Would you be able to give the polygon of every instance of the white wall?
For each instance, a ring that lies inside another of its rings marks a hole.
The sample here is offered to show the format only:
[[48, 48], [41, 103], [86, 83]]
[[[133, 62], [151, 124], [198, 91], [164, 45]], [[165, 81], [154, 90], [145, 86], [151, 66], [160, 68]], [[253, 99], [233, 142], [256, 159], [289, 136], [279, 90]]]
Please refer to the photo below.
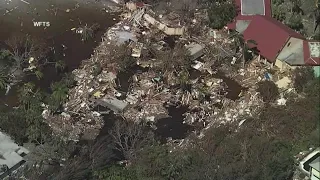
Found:
[[288, 59], [295, 58], [294, 62], [296, 62], [293, 64], [304, 64], [303, 53], [303, 40], [296, 38], [291, 37], [285, 45], [279, 54], [277, 58], [278, 59], [282, 61], [286, 61], [291, 62], [293, 62], [288, 60]]

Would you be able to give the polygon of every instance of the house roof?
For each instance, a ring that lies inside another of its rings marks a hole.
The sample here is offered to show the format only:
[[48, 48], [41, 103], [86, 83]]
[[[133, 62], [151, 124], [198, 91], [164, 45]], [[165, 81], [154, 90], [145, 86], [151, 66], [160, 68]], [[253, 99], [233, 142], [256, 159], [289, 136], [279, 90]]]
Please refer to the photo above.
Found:
[[[23, 160], [23, 158], [19, 155], [22, 153], [30, 153], [25, 148], [21, 147], [14, 143], [14, 142], [10, 137], [5, 134], [1, 132], [0, 133], [0, 166], [3, 165], [5, 165], [10, 169]], [[3, 174], [5, 173], [0, 171], [0, 179]]]
[[236, 18], [235, 17], [235, 21], [227, 25], [228, 28], [231, 29], [236, 29], [237, 25], [237, 21], [251, 21], [254, 17], [256, 15], [262, 15], [271, 17], [271, 0], [234, 0], [236, 5], [238, 8], [239, 12]]
[[318, 157], [310, 163], [309, 166], [317, 170], [318, 171], [320, 171], [320, 157]]
[[254, 40], [257, 44], [257, 49], [259, 50], [259, 54], [266, 58], [271, 62], [275, 62], [277, 56], [284, 46], [289, 38], [289, 37], [293, 37], [301, 39], [305, 39], [302, 35], [296, 32], [275, 19], [266, 16], [256, 15], [252, 20], [248, 27], [243, 34], [245, 40]]
[[320, 65], [320, 42], [318, 41], [309, 41], [305, 40], [303, 44], [304, 54], [304, 58], [306, 66], [307, 65]]

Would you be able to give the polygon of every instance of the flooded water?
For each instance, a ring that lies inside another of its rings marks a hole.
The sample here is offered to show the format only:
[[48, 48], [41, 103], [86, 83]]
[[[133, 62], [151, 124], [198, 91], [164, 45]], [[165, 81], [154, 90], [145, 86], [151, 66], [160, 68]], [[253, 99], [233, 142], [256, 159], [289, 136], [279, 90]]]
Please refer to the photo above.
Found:
[[[93, 51], [93, 48], [97, 46], [101, 39], [101, 35], [105, 32], [107, 28], [118, 22], [116, 18], [117, 14], [108, 13], [105, 11], [102, 3], [87, 2], [80, 0], [27, 0], [26, 3], [19, 0], [2, 0], [0, 3], [0, 42], [3, 42], [11, 36], [13, 36], [18, 33], [28, 34], [46, 41], [47, 45], [55, 49], [55, 52], [60, 55], [58, 60], [63, 60], [67, 66], [67, 70], [69, 72], [78, 67], [82, 60], [89, 58]], [[40, 87], [44, 89], [48, 89], [52, 81], [59, 80], [60, 76], [52, 65], [44, 68], [44, 77], [38, 82], [35, 77], [28, 77]], [[96, 33], [94, 38], [86, 42], [82, 42], [79, 34], [77, 34], [70, 29], [86, 25], [90, 26], [96, 23], [99, 24], [100, 28]], [[13, 91], [7, 96], [0, 95], [0, 100], [10, 104], [14, 103], [15, 92]], [[34, 26], [34, 22], [50, 22], [50, 27], [39, 26], [39, 27]]]
[[170, 117], [161, 119], [158, 120], [155, 125], [157, 128], [155, 133], [159, 136], [162, 142], [165, 142], [167, 138], [178, 139], [182, 139], [184, 138], [193, 130], [191, 126], [183, 123], [184, 119], [184, 118], [183, 114], [188, 111], [188, 107], [180, 106], [182, 107], [169, 106], [168, 110], [169, 114]]
[[244, 90], [246, 89], [242, 87], [239, 83], [232, 79], [228, 77], [227, 77], [221, 73], [218, 73], [214, 75], [215, 78], [219, 78], [223, 80], [226, 84], [228, 86], [227, 91], [228, 92], [226, 96], [226, 98], [233, 100], [235, 100], [239, 99], [239, 95], [243, 89]]

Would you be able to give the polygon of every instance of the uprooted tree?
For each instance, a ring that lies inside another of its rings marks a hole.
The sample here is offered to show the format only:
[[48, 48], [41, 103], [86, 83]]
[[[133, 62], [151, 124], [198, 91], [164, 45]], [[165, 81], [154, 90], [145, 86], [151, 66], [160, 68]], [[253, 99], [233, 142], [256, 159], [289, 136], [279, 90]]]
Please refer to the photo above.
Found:
[[47, 47], [45, 42], [40, 39], [32, 37], [29, 35], [18, 34], [11, 37], [7, 40], [5, 42], [8, 47], [10, 47], [4, 52], [8, 53], [13, 61], [14, 62], [10, 64], [10, 70], [9, 74], [15, 79], [19, 79], [20, 78], [28, 71], [34, 72], [37, 76], [39, 78], [43, 77], [41, 73], [38, 69], [41, 62], [46, 56], [49, 51], [49, 48]]
[[124, 120], [118, 120], [120, 121], [116, 121], [113, 128], [110, 132], [110, 134], [113, 139], [114, 144], [114, 148], [121, 153], [122, 153], [126, 160], [130, 160], [134, 158], [136, 156], [136, 152], [143, 147], [151, 143], [153, 139], [153, 133], [144, 126], [144, 125], [131, 122]]

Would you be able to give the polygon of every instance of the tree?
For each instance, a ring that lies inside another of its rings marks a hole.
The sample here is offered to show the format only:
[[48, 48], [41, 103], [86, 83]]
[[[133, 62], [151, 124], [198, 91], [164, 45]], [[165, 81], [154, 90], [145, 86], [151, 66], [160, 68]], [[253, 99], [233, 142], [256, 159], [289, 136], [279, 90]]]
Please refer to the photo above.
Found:
[[65, 75], [60, 81], [52, 83], [51, 86], [52, 94], [47, 98], [49, 106], [52, 111], [57, 111], [66, 101], [68, 97], [68, 93], [70, 88], [75, 84], [74, 78], [72, 74], [65, 74]]
[[255, 46], [258, 44], [253, 40], [245, 40], [242, 34], [241, 34], [237, 32], [233, 32], [231, 35], [231, 38], [233, 38], [235, 43], [236, 51], [237, 52], [238, 52], [240, 48], [242, 52], [242, 64], [243, 68], [248, 61], [252, 60], [253, 56], [252, 55], [252, 51], [255, 49], [251, 46]]
[[27, 128], [27, 124], [24, 118], [24, 113], [19, 109], [16, 110], [8, 109], [8, 107], [0, 107], [0, 130], [4, 132], [11, 136], [15, 141], [15, 142], [19, 144], [23, 144], [27, 139], [28, 138], [26, 134]]
[[178, 72], [189, 70], [191, 66], [192, 62], [190, 55], [186, 48], [184, 47], [182, 43], [177, 43], [173, 49], [169, 49], [165, 51], [157, 51], [156, 53], [156, 57], [159, 62], [155, 68], [155, 69], [159, 70], [164, 73], [167, 72], [173, 72], [180, 73]]
[[105, 136], [98, 139], [94, 142], [92, 142], [88, 145], [82, 146], [79, 150], [79, 154], [75, 157], [71, 159], [62, 167], [55, 173], [51, 176], [53, 180], [68, 180], [75, 179], [73, 180], [82, 179], [88, 179], [92, 176], [94, 172], [96, 172], [105, 166], [114, 162], [115, 154], [114, 154], [110, 145], [112, 142], [111, 136]]
[[40, 73], [39, 68], [40, 64], [41, 66], [41, 61], [45, 59], [46, 56], [49, 51], [49, 49], [46, 45], [46, 44], [43, 40], [33, 37], [29, 35], [21, 34], [15, 34], [7, 40], [5, 42], [9, 49], [7, 50], [14, 61], [9, 74], [13, 76], [17, 79], [20, 79], [24, 74], [25, 70], [36, 72], [36, 76], [40, 78], [42, 77], [42, 73]]
[[17, 110], [23, 115], [23, 119], [26, 121], [27, 127], [26, 133], [29, 141], [41, 141], [51, 135], [51, 133], [50, 129], [47, 124], [45, 124], [41, 115], [43, 110], [41, 106], [42, 102], [44, 98], [43, 94], [39, 90], [35, 88], [35, 85], [29, 82], [30, 83], [25, 83], [18, 91], [19, 95], [18, 93], [19, 100], [21, 104], [18, 108]]
[[51, 88], [52, 92], [53, 92], [51, 96], [54, 101], [58, 102], [58, 104], [62, 104], [63, 103], [67, 100], [68, 92], [69, 89], [68, 89], [67, 85], [60, 81], [61, 82], [56, 82], [51, 84]]
[[300, 93], [305, 90], [305, 89], [310, 82], [315, 79], [314, 75], [314, 71], [312, 67], [303, 67], [299, 68], [296, 68], [293, 73], [294, 79], [294, 84], [293, 82], [294, 87], [298, 93]]
[[0, 89], [5, 89], [9, 83], [8, 82], [8, 76], [1, 72], [0, 73]]
[[103, 180], [138, 180], [138, 178], [135, 172], [135, 171], [117, 164], [116, 164], [98, 171], [94, 172], [94, 176], [96, 179]]
[[124, 120], [119, 120], [115, 122], [114, 126], [110, 132], [110, 134], [113, 139], [114, 144], [114, 148], [122, 154], [126, 160], [131, 160], [136, 156], [136, 152], [140, 149], [149, 144], [152, 143], [153, 139], [153, 133], [149, 130], [142, 125], [144, 124], [139, 124], [132, 122], [131, 122]]
[[302, 18], [300, 14], [295, 14], [295, 13], [291, 15], [289, 19], [288, 19], [286, 23], [290, 28], [295, 30], [298, 31], [302, 30], [304, 26], [303, 27]]
[[276, 99], [279, 95], [279, 91], [277, 86], [274, 82], [270, 81], [260, 81], [258, 84], [258, 88], [257, 90], [262, 98], [264, 102], [270, 103], [276, 100]]
[[208, 8], [209, 26], [214, 29], [221, 29], [226, 25], [234, 20], [238, 13], [238, 10], [233, 0], [204, 0], [204, 4], [205, 8]]

